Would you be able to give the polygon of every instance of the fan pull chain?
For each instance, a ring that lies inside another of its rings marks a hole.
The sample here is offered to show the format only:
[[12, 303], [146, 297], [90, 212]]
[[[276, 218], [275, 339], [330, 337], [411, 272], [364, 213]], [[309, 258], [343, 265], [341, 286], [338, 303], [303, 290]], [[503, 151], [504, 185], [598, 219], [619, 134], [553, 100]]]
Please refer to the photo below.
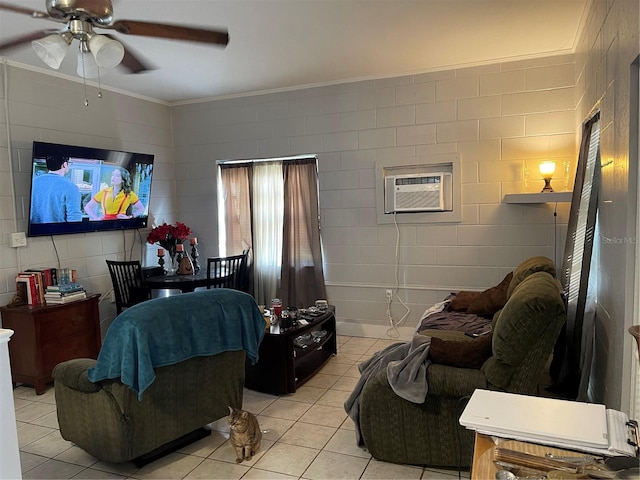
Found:
[[98, 75], [98, 93], [97, 95], [99, 99], [103, 98], [103, 95], [101, 89], [101, 83], [100, 72], [100, 68], [99, 66], [97, 71]]
[[87, 96], [87, 92], [86, 77], [85, 70], [84, 53], [82, 49], [82, 45], [80, 45], [80, 56], [82, 64], [82, 68], [83, 76], [82, 74], [83, 81], [85, 98], [84, 99], [84, 105], [88, 107], [89, 104]]

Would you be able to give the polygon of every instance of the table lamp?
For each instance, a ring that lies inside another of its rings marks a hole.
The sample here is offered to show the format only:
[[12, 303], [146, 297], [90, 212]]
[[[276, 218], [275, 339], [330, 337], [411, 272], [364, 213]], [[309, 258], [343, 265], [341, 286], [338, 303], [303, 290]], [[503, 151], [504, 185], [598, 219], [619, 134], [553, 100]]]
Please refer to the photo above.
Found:
[[539, 170], [545, 182], [544, 189], [543, 187], [542, 192], [552, 192], [554, 191], [550, 183], [553, 175], [555, 171], [555, 162], [551, 161], [546, 161], [539, 164]]

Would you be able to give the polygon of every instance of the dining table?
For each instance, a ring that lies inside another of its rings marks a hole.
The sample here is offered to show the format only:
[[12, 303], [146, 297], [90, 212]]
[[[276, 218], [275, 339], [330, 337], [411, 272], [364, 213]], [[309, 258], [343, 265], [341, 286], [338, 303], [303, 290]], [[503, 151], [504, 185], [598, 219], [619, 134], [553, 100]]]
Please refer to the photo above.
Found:
[[200, 270], [199, 272], [190, 275], [172, 274], [166, 274], [154, 275], [144, 278], [145, 285], [150, 289], [154, 290], [171, 289], [178, 289], [183, 293], [193, 292], [197, 287], [207, 287], [214, 288], [225, 284], [228, 274], [227, 272], [223, 271], [212, 272], [213, 274], [209, 279], [206, 270]]
[[150, 276], [144, 279], [145, 285], [151, 289], [178, 289], [183, 293], [193, 292], [196, 288], [200, 287], [215, 286], [219, 279], [214, 277], [208, 280], [206, 271], [202, 270], [193, 275], [167, 274]]

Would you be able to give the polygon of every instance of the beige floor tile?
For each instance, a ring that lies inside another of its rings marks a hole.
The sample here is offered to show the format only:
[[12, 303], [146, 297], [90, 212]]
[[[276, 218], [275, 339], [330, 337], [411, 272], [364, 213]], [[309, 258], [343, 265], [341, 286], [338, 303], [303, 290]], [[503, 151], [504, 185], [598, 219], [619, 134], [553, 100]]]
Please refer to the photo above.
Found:
[[141, 468], [131, 476], [138, 479], [152, 479], [156, 480], [165, 479], [182, 479], [192, 471], [206, 459], [190, 455], [186, 455], [178, 453], [171, 453], [166, 456], [159, 459]]
[[[237, 455], [234, 447], [227, 441], [211, 454], [208, 458], [233, 464], [237, 463], [236, 461]], [[251, 460], [244, 460], [241, 464], [249, 468], [253, 467], [260, 458], [273, 446], [274, 442], [263, 438], [260, 447], [258, 451]]]
[[345, 430], [347, 430], [355, 432], [355, 425], [353, 421], [350, 417], [347, 416], [342, 424], [341, 423], [340, 429]]
[[127, 477], [119, 475], [90, 468], [87, 468], [81, 472], [72, 479], [75, 480], [113, 480], [126, 479]]
[[340, 453], [353, 456], [369, 459], [372, 457], [365, 449], [359, 447], [356, 442], [355, 430], [339, 429], [326, 445], [324, 450], [336, 453]]
[[322, 449], [335, 433], [337, 429], [333, 427], [297, 422], [280, 438], [279, 442], [318, 449]]
[[26, 472], [23, 471], [22, 479], [70, 479], [85, 469], [84, 467], [56, 460], [51, 459]]
[[[453, 480], [458, 478], [458, 471], [455, 469], [433, 469], [428, 467], [424, 469], [422, 477], [423, 480]], [[469, 472], [464, 471], [460, 473], [460, 478], [465, 479], [469, 479], [470, 477]]]
[[353, 366], [349, 364], [327, 363], [321, 368], [320, 373], [324, 374], [340, 376], [344, 374], [348, 370]]
[[255, 464], [256, 468], [289, 475], [295, 475], [300, 476], [317, 456], [320, 450], [305, 447], [276, 443], [269, 451], [269, 455], [264, 456]]
[[334, 479], [358, 479], [364, 471], [369, 461], [368, 459], [360, 458], [342, 454], [325, 451], [321, 451], [304, 473], [303, 475], [305, 479], [317, 480]]
[[291, 420], [262, 416], [261, 415], [257, 417], [263, 434], [263, 440], [277, 441], [295, 422]]
[[370, 348], [374, 348], [370, 345], [361, 345], [348, 343], [341, 346], [338, 354], [343, 354], [362, 355], [366, 353]]
[[228, 436], [218, 431], [213, 430], [210, 435], [191, 444], [185, 446], [177, 451], [184, 454], [199, 456], [197, 457], [208, 457], [217, 449], [228, 440]]
[[296, 390], [295, 394], [284, 397], [289, 400], [296, 401], [304, 402], [312, 404], [314, 403], [327, 392], [327, 388], [316, 387], [305, 384]]
[[31, 421], [30, 423], [55, 429], [59, 429], [58, 418], [55, 410], [50, 413], [46, 414]]
[[312, 405], [312, 403], [301, 402], [289, 400], [282, 398], [280, 398], [264, 409], [260, 416], [273, 417], [297, 421]]
[[318, 373], [307, 381], [304, 386], [311, 386], [319, 388], [324, 388], [328, 389], [337, 381], [341, 378], [340, 375], [328, 374], [322, 373]]
[[22, 447], [21, 450], [30, 453], [44, 456], [49, 458], [53, 458], [71, 448], [72, 444], [62, 438], [58, 430], [54, 430], [49, 434], [41, 438]]
[[241, 479], [248, 471], [250, 467], [240, 464], [236, 464], [210, 459], [206, 459], [194, 469], [184, 478], [189, 479]]
[[420, 480], [423, 470], [421, 467], [405, 465], [401, 465], [378, 461], [374, 459], [372, 459], [367, 466], [361, 478], [363, 480], [372, 480], [376, 479], [383, 480], [393, 479], [404, 480]]
[[336, 407], [343, 407], [346, 400], [350, 393], [349, 391], [345, 391], [330, 389], [315, 403], [319, 405], [324, 405]]
[[57, 460], [63, 461], [86, 467], [91, 467], [99, 461], [97, 459], [82, 449], [70, 443], [69, 444], [71, 447], [54, 457]]
[[344, 408], [335, 407], [320, 405], [313, 405], [300, 419], [301, 422], [334, 427], [339, 427], [343, 422], [346, 416], [347, 416]]
[[376, 344], [378, 339], [366, 337], [351, 337], [351, 338], [347, 343], [347, 345], [351, 346], [352, 345], [360, 345], [369, 347], [375, 344]]
[[32, 402], [24, 406], [15, 412], [17, 420], [25, 422], [30, 422], [43, 416], [56, 411], [55, 405], [39, 402]]
[[335, 390], [339, 390], [343, 391], [352, 392], [358, 381], [359, 377], [342, 377], [334, 383], [331, 389]]
[[251, 468], [242, 478], [242, 480], [296, 480], [299, 478], [297, 475], [293, 476], [280, 473], [272, 472], [255, 468]]
[[340, 352], [338, 355], [334, 356], [331, 360], [335, 361], [335, 363], [345, 363], [352, 364], [357, 363], [360, 361], [361, 355], [359, 354], [353, 354]]
[[357, 379], [361, 377], [361, 373], [358, 368], [358, 367], [354, 365], [354, 366], [347, 370], [343, 375], [346, 377], [355, 378]]
[[91, 467], [93, 469], [102, 471], [114, 474], [120, 476], [131, 477], [138, 469], [133, 463], [129, 462], [122, 463], [116, 464], [100, 461]]
[[33, 469], [49, 460], [47, 458], [37, 455], [32, 454], [25, 452], [20, 451], [20, 457], [21, 469], [23, 473]]
[[262, 412], [266, 408], [278, 399], [274, 396], [268, 396], [258, 395], [251, 393], [245, 393], [243, 396], [243, 403], [242, 408], [255, 414], [256, 415]]
[[22, 447], [40, 439], [50, 434], [56, 430], [52, 428], [29, 424], [24, 424], [26, 425], [18, 426], [17, 430], [19, 447], [22, 448]]

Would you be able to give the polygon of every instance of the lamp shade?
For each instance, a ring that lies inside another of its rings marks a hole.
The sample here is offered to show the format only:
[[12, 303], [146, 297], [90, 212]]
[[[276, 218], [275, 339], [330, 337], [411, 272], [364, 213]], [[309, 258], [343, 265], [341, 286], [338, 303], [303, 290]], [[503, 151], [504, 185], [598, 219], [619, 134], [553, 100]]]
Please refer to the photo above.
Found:
[[97, 78], [99, 71], [98, 66], [93, 56], [88, 52], [83, 52], [81, 48], [78, 52], [77, 63], [77, 72], [78, 76], [85, 78]]
[[32, 41], [32, 46], [37, 55], [50, 67], [57, 70], [60, 66], [66, 54], [68, 43], [58, 34], [54, 34]]
[[547, 161], [540, 163], [539, 168], [540, 172], [544, 179], [546, 177], [550, 177], [554, 174], [555, 170], [555, 162], [551, 161]]
[[88, 44], [98, 66], [104, 68], [110, 68], [114, 67], [120, 63], [124, 56], [124, 47], [118, 42], [103, 35], [93, 35], [89, 40]]

